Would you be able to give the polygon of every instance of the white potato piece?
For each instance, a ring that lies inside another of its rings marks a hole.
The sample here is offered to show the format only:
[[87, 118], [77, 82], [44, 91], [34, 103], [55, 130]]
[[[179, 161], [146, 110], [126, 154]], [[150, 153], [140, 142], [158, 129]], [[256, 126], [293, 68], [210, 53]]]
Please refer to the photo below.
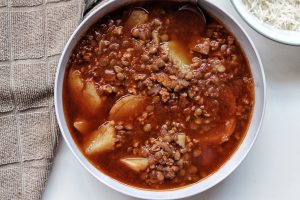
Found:
[[136, 26], [140, 24], [142, 24], [148, 21], [149, 16], [147, 11], [141, 8], [135, 8], [130, 14], [129, 18], [127, 19], [126, 24], [127, 26], [132, 27]]
[[101, 108], [103, 104], [104, 98], [99, 96], [97, 93], [97, 90], [94, 82], [92, 81], [85, 81], [81, 78], [80, 71], [78, 70], [70, 69], [68, 76], [68, 86], [72, 96], [77, 104], [83, 111], [92, 115], [95, 115]]
[[77, 131], [78, 130], [81, 134], [86, 134], [89, 130], [90, 129], [90, 125], [89, 125], [88, 121], [87, 121], [83, 119], [78, 118], [74, 121], [73, 125]]
[[236, 119], [237, 118], [233, 117], [229, 119], [221, 125], [216, 128], [211, 130], [206, 133], [200, 135], [198, 139], [202, 142], [200, 143], [204, 143], [208, 145], [216, 145], [221, 144], [229, 140], [230, 136], [234, 133], [236, 126]]
[[147, 158], [140, 158], [136, 157], [138, 158], [124, 158], [120, 160], [123, 163], [128, 167], [133, 170], [137, 172], [143, 171], [144, 170], [148, 167], [149, 163]]
[[91, 81], [87, 81], [85, 85], [85, 87], [82, 92], [82, 103], [87, 110], [90, 114], [94, 114], [98, 112], [101, 108], [103, 104], [103, 100], [98, 94], [96, 88], [95, 83]]
[[116, 140], [116, 133], [115, 129], [113, 125], [114, 123], [110, 121], [110, 122], [105, 123], [102, 125], [96, 130], [91, 134], [91, 137], [86, 144], [86, 147], [85, 152], [89, 155], [94, 155], [105, 151], [114, 149], [115, 144]]
[[130, 119], [130, 117], [132, 117], [142, 112], [144, 108], [144, 106], [145, 98], [141, 96], [137, 95], [130, 95], [122, 97], [113, 105], [113, 106], [110, 111], [109, 116], [110, 120], [118, 120], [126, 118], [126, 119]]
[[186, 135], [184, 134], [179, 134], [177, 137], [176, 143], [183, 148], [185, 147], [186, 141]]
[[179, 42], [173, 41], [168, 41], [170, 42], [166, 42], [161, 46], [164, 52], [165, 51], [168, 55], [169, 59], [175, 64], [182, 73], [186, 73], [190, 71], [190, 68], [191, 60], [184, 49], [184, 48]]
[[70, 69], [68, 76], [68, 86], [70, 91], [72, 95], [76, 96], [80, 94], [84, 86], [84, 82], [81, 78], [80, 75], [80, 71], [76, 70]]

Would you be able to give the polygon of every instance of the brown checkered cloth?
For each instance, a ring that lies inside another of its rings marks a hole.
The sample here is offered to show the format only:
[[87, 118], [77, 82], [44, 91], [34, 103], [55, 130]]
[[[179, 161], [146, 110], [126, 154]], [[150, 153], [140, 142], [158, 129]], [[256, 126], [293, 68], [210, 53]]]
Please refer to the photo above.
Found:
[[40, 199], [52, 162], [54, 151], [57, 144], [59, 131], [56, 122], [53, 101], [53, 90], [55, 73], [60, 54], [65, 44], [69, 37], [81, 20], [84, 6], [84, 0], [0, 0], [0, 200], [35, 200]]

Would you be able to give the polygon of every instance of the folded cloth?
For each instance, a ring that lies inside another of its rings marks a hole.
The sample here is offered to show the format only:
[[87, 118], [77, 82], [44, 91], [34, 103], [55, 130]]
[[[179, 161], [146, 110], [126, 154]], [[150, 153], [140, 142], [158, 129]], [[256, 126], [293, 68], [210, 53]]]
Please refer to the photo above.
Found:
[[41, 194], [51, 166], [55, 148], [57, 144], [59, 131], [56, 121], [54, 110], [53, 95], [54, 80], [57, 63], [63, 48], [69, 37], [79, 23], [82, 17], [85, 4], [83, 0], [0, 0], [0, 200], [36, 200], [41, 198]]

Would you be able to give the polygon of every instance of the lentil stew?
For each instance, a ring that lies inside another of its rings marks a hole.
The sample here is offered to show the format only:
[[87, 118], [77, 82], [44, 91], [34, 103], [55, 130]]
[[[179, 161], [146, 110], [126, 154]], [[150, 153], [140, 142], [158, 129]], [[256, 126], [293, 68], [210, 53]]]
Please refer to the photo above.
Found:
[[70, 58], [64, 81], [63, 96], [64, 111], [71, 134], [84, 155], [96, 167], [109, 176], [126, 184], [140, 188], [161, 190], [182, 187], [196, 182], [210, 175], [220, 168], [236, 150], [246, 134], [251, 118], [254, 102], [254, 83], [247, 59], [234, 37], [219, 21], [206, 14], [207, 22], [204, 30], [197, 29], [197, 17], [192, 12], [177, 12], [182, 3], [146, 3], [127, 6], [106, 16], [90, 28], [77, 45]]

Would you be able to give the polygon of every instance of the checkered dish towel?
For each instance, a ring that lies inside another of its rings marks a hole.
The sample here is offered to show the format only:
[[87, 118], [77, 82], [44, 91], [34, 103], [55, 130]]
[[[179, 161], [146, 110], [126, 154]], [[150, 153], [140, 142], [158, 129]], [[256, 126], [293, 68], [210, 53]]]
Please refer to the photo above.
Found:
[[59, 132], [55, 117], [53, 101], [53, 90], [55, 73], [59, 58], [65, 44], [69, 37], [81, 20], [84, 7], [84, 0], [0, 0], [0, 200], [35, 200], [40, 199], [52, 162], [54, 150], [56, 146]]

